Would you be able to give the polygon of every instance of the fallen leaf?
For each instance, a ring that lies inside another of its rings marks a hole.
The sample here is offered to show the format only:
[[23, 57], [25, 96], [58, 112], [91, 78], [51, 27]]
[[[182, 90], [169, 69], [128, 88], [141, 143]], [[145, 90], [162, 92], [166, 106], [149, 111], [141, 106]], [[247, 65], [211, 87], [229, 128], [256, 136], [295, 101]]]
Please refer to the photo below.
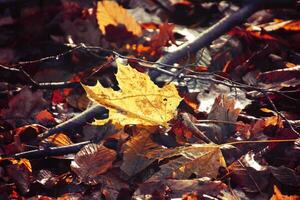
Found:
[[30, 184], [31, 178], [32, 169], [30, 161], [26, 159], [14, 160], [15, 159], [9, 161], [13, 164], [9, 164], [6, 168], [7, 174], [13, 179], [16, 184], [18, 188], [22, 193], [26, 193], [29, 192], [30, 188]]
[[216, 143], [224, 143], [224, 141], [228, 138], [235, 132], [236, 126], [234, 123], [238, 122], [237, 121], [238, 116], [241, 110], [237, 108], [234, 107], [236, 107], [236, 103], [235, 99], [227, 97], [226, 95], [219, 95], [215, 100], [211, 110], [208, 115], [207, 119], [215, 121], [217, 123], [205, 124], [200, 124], [196, 126], [202, 131], [205, 132], [208, 137], [213, 141]]
[[180, 147], [172, 149], [167, 149], [149, 152], [146, 157], [158, 159], [160, 161], [166, 159], [170, 159], [167, 163], [162, 165], [160, 170], [153, 175], [149, 180], [155, 180], [165, 178], [173, 178], [180, 179], [189, 178], [193, 173], [198, 177], [209, 177], [216, 178], [218, 174], [219, 167], [226, 166], [224, 158], [220, 149], [220, 146], [216, 145], [206, 144], [195, 144], [190, 146]]
[[117, 200], [119, 194], [122, 189], [129, 189], [129, 187], [127, 183], [120, 179], [120, 178], [110, 171], [108, 173], [98, 176], [96, 180], [94, 180], [98, 183], [101, 183], [101, 190], [106, 200]]
[[73, 143], [70, 138], [66, 135], [62, 133], [58, 133], [53, 135], [52, 135], [42, 141], [43, 144], [49, 144], [59, 147], [63, 146], [67, 146], [73, 144]]
[[[43, 93], [41, 90], [35, 91], [33, 91], [27, 87], [24, 87], [22, 90], [9, 101], [9, 108], [7, 109], [2, 109], [0, 113], [1, 116], [5, 116], [5, 118], [9, 118], [9, 122], [15, 126], [19, 126], [25, 124], [29, 124], [31, 120], [33, 120], [35, 115], [42, 110], [48, 105], [47, 101], [43, 98]], [[18, 120], [10, 120], [12, 119], [20, 119]]]
[[300, 196], [296, 195], [290, 195], [292, 196], [285, 195], [284, 196], [275, 184], [274, 186], [274, 192], [273, 196], [269, 199], [272, 200], [299, 200], [300, 198]]
[[77, 174], [81, 181], [88, 183], [92, 182], [94, 178], [101, 174], [105, 173], [108, 169], [112, 167], [112, 163], [116, 158], [116, 152], [113, 150], [107, 148], [102, 145], [96, 144], [89, 144], [85, 146], [76, 154], [74, 161], [72, 161], [71, 166], [72, 171], [73, 171]]
[[[150, 196], [154, 199], [155, 196], [159, 196], [163, 197], [167, 194], [173, 199], [177, 198], [181, 198], [184, 194], [189, 193], [196, 192], [199, 197], [203, 197], [204, 194], [216, 197], [222, 193], [220, 192], [227, 189], [226, 185], [220, 181], [212, 181], [206, 177], [207, 178], [193, 179], [189, 180], [185, 179], [186, 180], [174, 180], [170, 179], [162, 180], [148, 181], [140, 185], [138, 189], [134, 192], [133, 199], [137, 200], [140, 199], [145, 199], [145, 197]], [[198, 198], [201, 199], [203, 198]]]
[[55, 121], [55, 120], [52, 113], [51, 113], [47, 110], [46, 109], [41, 111], [35, 116], [35, 117], [37, 121], [41, 122], [45, 121], [49, 121], [51, 122]]
[[233, 163], [227, 168], [229, 176], [230, 176], [232, 183], [239, 185], [245, 192], [261, 192], [268, 186], [270, 174], [266, 165], [261, 164], [256, 160], [255, 159], [255, 154], [251, 151]]
[[280, 182], [286, 185], [294, 186], [295, 187], [299, 187], [300, 185], [300, 176], [296, 174], [297, 173], [293, 170], [287, 167], [283, 166], [277, 167], [270, 166], [267, 168], [269, 168], [273, 176]]
[[134, 136], [122, 146], [123, 152], [123, 162], [121, 166], [121, 170], [125, 172], [129, 177], [131, 177], [140, 172], [150, 165], [152, 163], [156, 160], [154, 159], [150, 159], [145, 156], [147, 152], [149, 152], [156, 149], [161, 149], [161, 147], [157, 144], [153, 142], [151, 136], [154, 131], [152, 130], [148, 130], [145, 128], [141, 129], [139, 129], [139, 133], [138, 134]]
[[97, 7], [97, 18], [99, 27], [102, 32], [102, 33], [106, 34], [106, 30], [105, 28], [109, 25], [117, 26], [120, 25], [124, 25], [127, 29], [128, 31], [133, 33], [134, 35], [139, 36], [143, 33], [141, 27], [127, 10], [122, 7], [116, 2], [114, 1], [105, 0], [103, 1], [98, 2]]
[[121, 91], [115, 91], [110, 88], [105, 88], [101, 86], [99, 82], [94, 86], [82, 85], [87, 92], [88, 98], [106, 107], [109, 111], [109, 118], [104, 120], [96, 120], [95, 124], [102, 125], [111, 120], [112, 124], [116, 125], [139, 124], [146, 126], [150, 126], [161, 125], [167, 127], [169, 123], [166, 123], [176, 115], [176, 109], [181, 100], [175, 85], [169, 84], [161, 88], [155, 85], [150, 79], [148, 75], [139, 72], [128, 65], [124, 66], [121, 62], [117, 61], [118, 71], [116, 75]]

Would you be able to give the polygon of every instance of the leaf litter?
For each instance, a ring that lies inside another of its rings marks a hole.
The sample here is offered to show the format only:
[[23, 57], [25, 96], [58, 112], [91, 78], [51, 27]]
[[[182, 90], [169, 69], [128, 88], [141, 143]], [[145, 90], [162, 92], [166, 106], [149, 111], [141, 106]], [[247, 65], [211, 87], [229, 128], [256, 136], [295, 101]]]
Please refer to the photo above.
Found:
[[[166, 1], [105, 1], [95, 2], [64, 1], [53, 3], [22, 5], [16, 11], [6, 5], [0, 17], [0, 40], [3, 45], [1, 60], [0, 109], [0, 199], [195, 199], [299, 199], [299, 99], [298, 95], [299, 89], [299, 12], [295, 9], [299, 3], [286, 9], [270, 9], [257, 12], [244, 24], [232, 29], [206, 47], [176, 63], [170, 71], [174, 76], [151, 77], [152, 65], [144, 61], [156, 61], [185, 42], [197, 37], [204, 30], [241, 6], [238, 2]], [[95, 103], [104, 106], [108, 111], [101, 117], [61, 131], [41, 141], [38, 135], [61, 123], [90, 109]], [[41, 153], [38, 157], [26, 159], [26, 155]], [[126, 58], [129, 64], [125, 64], [116, 57]], [[76, 145], [84, 143], [80, 150]]]

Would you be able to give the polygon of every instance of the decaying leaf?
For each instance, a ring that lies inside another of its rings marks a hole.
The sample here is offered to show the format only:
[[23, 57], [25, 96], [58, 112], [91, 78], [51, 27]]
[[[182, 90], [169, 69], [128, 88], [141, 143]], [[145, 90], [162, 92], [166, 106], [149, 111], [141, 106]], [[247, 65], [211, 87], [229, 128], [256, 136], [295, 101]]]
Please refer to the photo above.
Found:
[[207, 178], [200, 178], [202, 179], [180, 180], [175, 180], [171, 179], [163, 180], [157, 180], [149, 182], [144, 183], [136, 190], [134, 194], [133, 199], [137, 200], [140, 199], [146, 199], [147, 196], [151, 196], [154, 200], [157, 195], [163, 197], [166, 195], [170, 195], [171, 199], [180, 198], [186, 193], [196, 192], [199, 197], [203, 197], [204, 194], [216, 197], [221, 195], [221, 191], [228, 189], [226, 185], [220, 181], [212, 181]]
[[289, 168], [284, 166], [276, 167], [270, 166], [269, 168], [272, 174], [277, 180], [283, 184], [292, 186], [297, 187], [299, 187], [300, 185], [300, 176], [296, 174], [295, 170]]
[[112, 163], [116, 158], [116, 152], [113, 150], [107, 148], [102, 145], [96, 144], [89, 144], [85, 146], [76, 154], [74, 161], [72, 161], [71, 165], [71, 169], [76, 173], [81, 180], [87, 183], [89, 183], [98, 175], [105, 173], [108, 169], [112, 167]]
[[155, 85], [146, 74], [140, 73], [136, 70], [117, 61], [118, 71], [116, 75], [121, 91], [115, 91], [110, 88], [105, 88], [101, 86], [99, 82], [94, 86], [90, 86], [82, 85], [86, 91], [89, 98], [94, 101], [106, 107], [109, 111], [109, 118], [104, 120], [96, 120], [96, 125], [102, 125], [110, 120], [111, 120], [113, 125], [119, 125], [123, 126], [127, 124], [141, 124], [147, 126], [153, 126], [158, 125], [167, 126], [167, 122], [173, 118], [176, 114], [176, 109], [179, 104], [181, 99], [176, 88], [173, 84], [169, 84], [161, 88]]
[[124, 25], [127, 29], [128, 31], [133, 33], [134, 35], [139, 36], [142, 34], [142, 30], [140, 26], [128, 11], [119, 5], [114, 1], [105, 0], [103, 1], [99, 1], [97, 7], [97, 18], [100, 30], [102, 31], [102, 33], [106, 34], [106, 30], [105, 27], [109, 25], [117, 26], [120, 25]]
[[190, 146], [182, 147], [160, 151], [153, 151], [146, 155], [150, 158], [155, 158], [159, 160], [170, 159], [168, 162], [160, 167], [161, 169], [153, 175], [150, 179], [151, 180], [166, 178], [175, 178], [180, 179], [189, 178], [193, 173], [198, 177], [203, 177], [205, 176], [215, 178], [218, 174], [219, 167], [226, 166], [225, 161], [219, 146], [210, 144], [195, 144]]
[[208, 120], [215, 120], [216, 122], [217, 123], [209, 124], [201, 124], [198, 126], [201, 131], [205, 132], [208, 137], [213, 141], [216, 143], [223, 143], [225, 139], [229, 137], [234, 133], [235, 129], [235, 124], [237, 120], [239, 114], [241, 110], [237, 108], [235, 108], [235, 100], [226, 96], [227, 95], [219, 95], [215, 100], [211, 110], [208, 115]]
[[255, 161], [255, 155], [253, 152], [249, 152], [238, 160], [233, 163], [227, 168], [229, 172], [229, 173], [232, 183], [237, 184], [245, 191], [248, 192], [260, 192], [266, 188], [268, 186], [270, 174], [266, 165], [264, 165], [260, 164], [256, 159]]
[[[22, 90], [9, 101], [9, 108], [7, 109], [3, 109], [0, 111], [0, 115], [10, 119], [6, 121], [13, 122], [11, 123], [15, 126], [19, 126], [23, 124], [29, 124], [27, 123], [34, 119], [35, 115], [42, 110], [48, 105], [47, 101], [43, 98], [43, 92], [39, 90], [37, 91], [33, 91], [29, 88], [25, 86]], [[18, 120], [10, 120], [12, 119], [20, 119]]]
[[11, 160], [11, 164], [6, 167], [6, 170], [8, 174], [13, 180], [18, 188], [22, 193], [26, 193], [29, 192], [30, 188], [30, 179], [32, 171], [32, 169], [30, 161], [26, 159], [22, 159], [20, 160]]
[[153, 132], [153, 130], [148, 130], [144, 128], [140, 129], [139, 133], [124, 144], [122, 148], [124, 153], [123, 158], [124, 160], [121, 166], [121, 170], [125, 172], [130, 177], [138, 173], [143, 170], [151, 164], [156, 159], [150, 159], [145, 156], [147, 152], [158, 149], [162, 148], [157, 144], [152, 141], [151, 136]]

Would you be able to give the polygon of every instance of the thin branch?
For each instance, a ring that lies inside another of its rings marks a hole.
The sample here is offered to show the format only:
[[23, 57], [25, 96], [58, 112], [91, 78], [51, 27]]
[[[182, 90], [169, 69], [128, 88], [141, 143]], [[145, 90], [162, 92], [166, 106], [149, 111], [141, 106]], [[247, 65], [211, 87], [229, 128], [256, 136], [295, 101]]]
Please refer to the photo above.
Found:
[[99, 105], [95, 105], [87, 109], [81, 113], [74, 117], [50, 129], [39, 135], [38, 136], [39, 139], [42, 139], [59, 132], [64, 132], [68, 133], [71, 132], [76, 128], [81, 126], [87, 122], [92, 120], [95, 118], [103, 118], [107, 117], [107, 109]]
[[[175, 51], [167, 54], [159, 59], [158, 62], [161, 63], [170, 65], [175, 63], [184, 58], [189, 54], [194, 53], [208, 45], [213, 41], [230, 30], [234, 27], [241, 24], [250, 16], [259, 9], [264, 2], [263, 0], [256, 0], [252, 1], [243, 7], [238, 11], [230, 16], [227, 16], [222, 19], [211, 27], [206, 30], [199, 35], [195, 40], [188, 42], [181, 46]], [[151, 76], [155, 78], [159, 75], [157, 71], [152, 71]]]
[[199, 130], [191, 120], [188, 114], [186, 113], [181, 113], [181, 115], [183, 123], [194, 135], [202, 140], [207, 143], [213, 143], [203, 132]]
[[11, 156], [17, 159], [22, 158], [32, 159], [37, 158], [41, 158], [51, 156], [55, 156], [66, 155], [71, 153], [75, 153], [77, 152], [84, 146], [91, 143], [91, 141], [84, 141], [84, 142], [72, 144], [67, 146], [56, 147], [52, 147], [41, 149], [32, 150], [23, 152], [17, 153]]

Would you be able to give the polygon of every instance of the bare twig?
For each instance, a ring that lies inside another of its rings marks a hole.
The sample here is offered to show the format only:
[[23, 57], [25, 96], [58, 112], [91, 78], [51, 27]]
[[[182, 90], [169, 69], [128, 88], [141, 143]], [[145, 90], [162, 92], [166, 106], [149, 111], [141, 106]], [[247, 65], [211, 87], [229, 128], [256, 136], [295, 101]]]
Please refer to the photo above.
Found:
[[99, 105], [96, 105], [91, 107], [74, 117], [54, 127], [39, 135], [39, 139], [42, 139], [59, 132], [65, 132], [67, 133], [73, 130], [78, 127], [79, 127], [87, 122], [92, 120], [97, 117], [105, 118], [107, 113], [107, 110], [103, 107]]
[[30, 159], [46, 157], [51, 156], [55, 156], [66, 155], [71, 153], [75, 153], [79, 151], [82, 147], [92, 142], [90, 141], [84, 141], [84, 142], [73, 144], [67, 146], [55, 147], [50, 147], [42, 149], [39, 149], [21, 152], [13, 155], [10, 157], [13, 157], [17, 159], [21, 158], [25, 158]]
[[187, 113], [181, 113], [182, 121], [183, 119], [183, 123], [194, 135], [195, 133], [195, 136], [199, 138], [205, 142], [208, 143], [213, 143], [203, 132], [199, 130], [191, 120]]

